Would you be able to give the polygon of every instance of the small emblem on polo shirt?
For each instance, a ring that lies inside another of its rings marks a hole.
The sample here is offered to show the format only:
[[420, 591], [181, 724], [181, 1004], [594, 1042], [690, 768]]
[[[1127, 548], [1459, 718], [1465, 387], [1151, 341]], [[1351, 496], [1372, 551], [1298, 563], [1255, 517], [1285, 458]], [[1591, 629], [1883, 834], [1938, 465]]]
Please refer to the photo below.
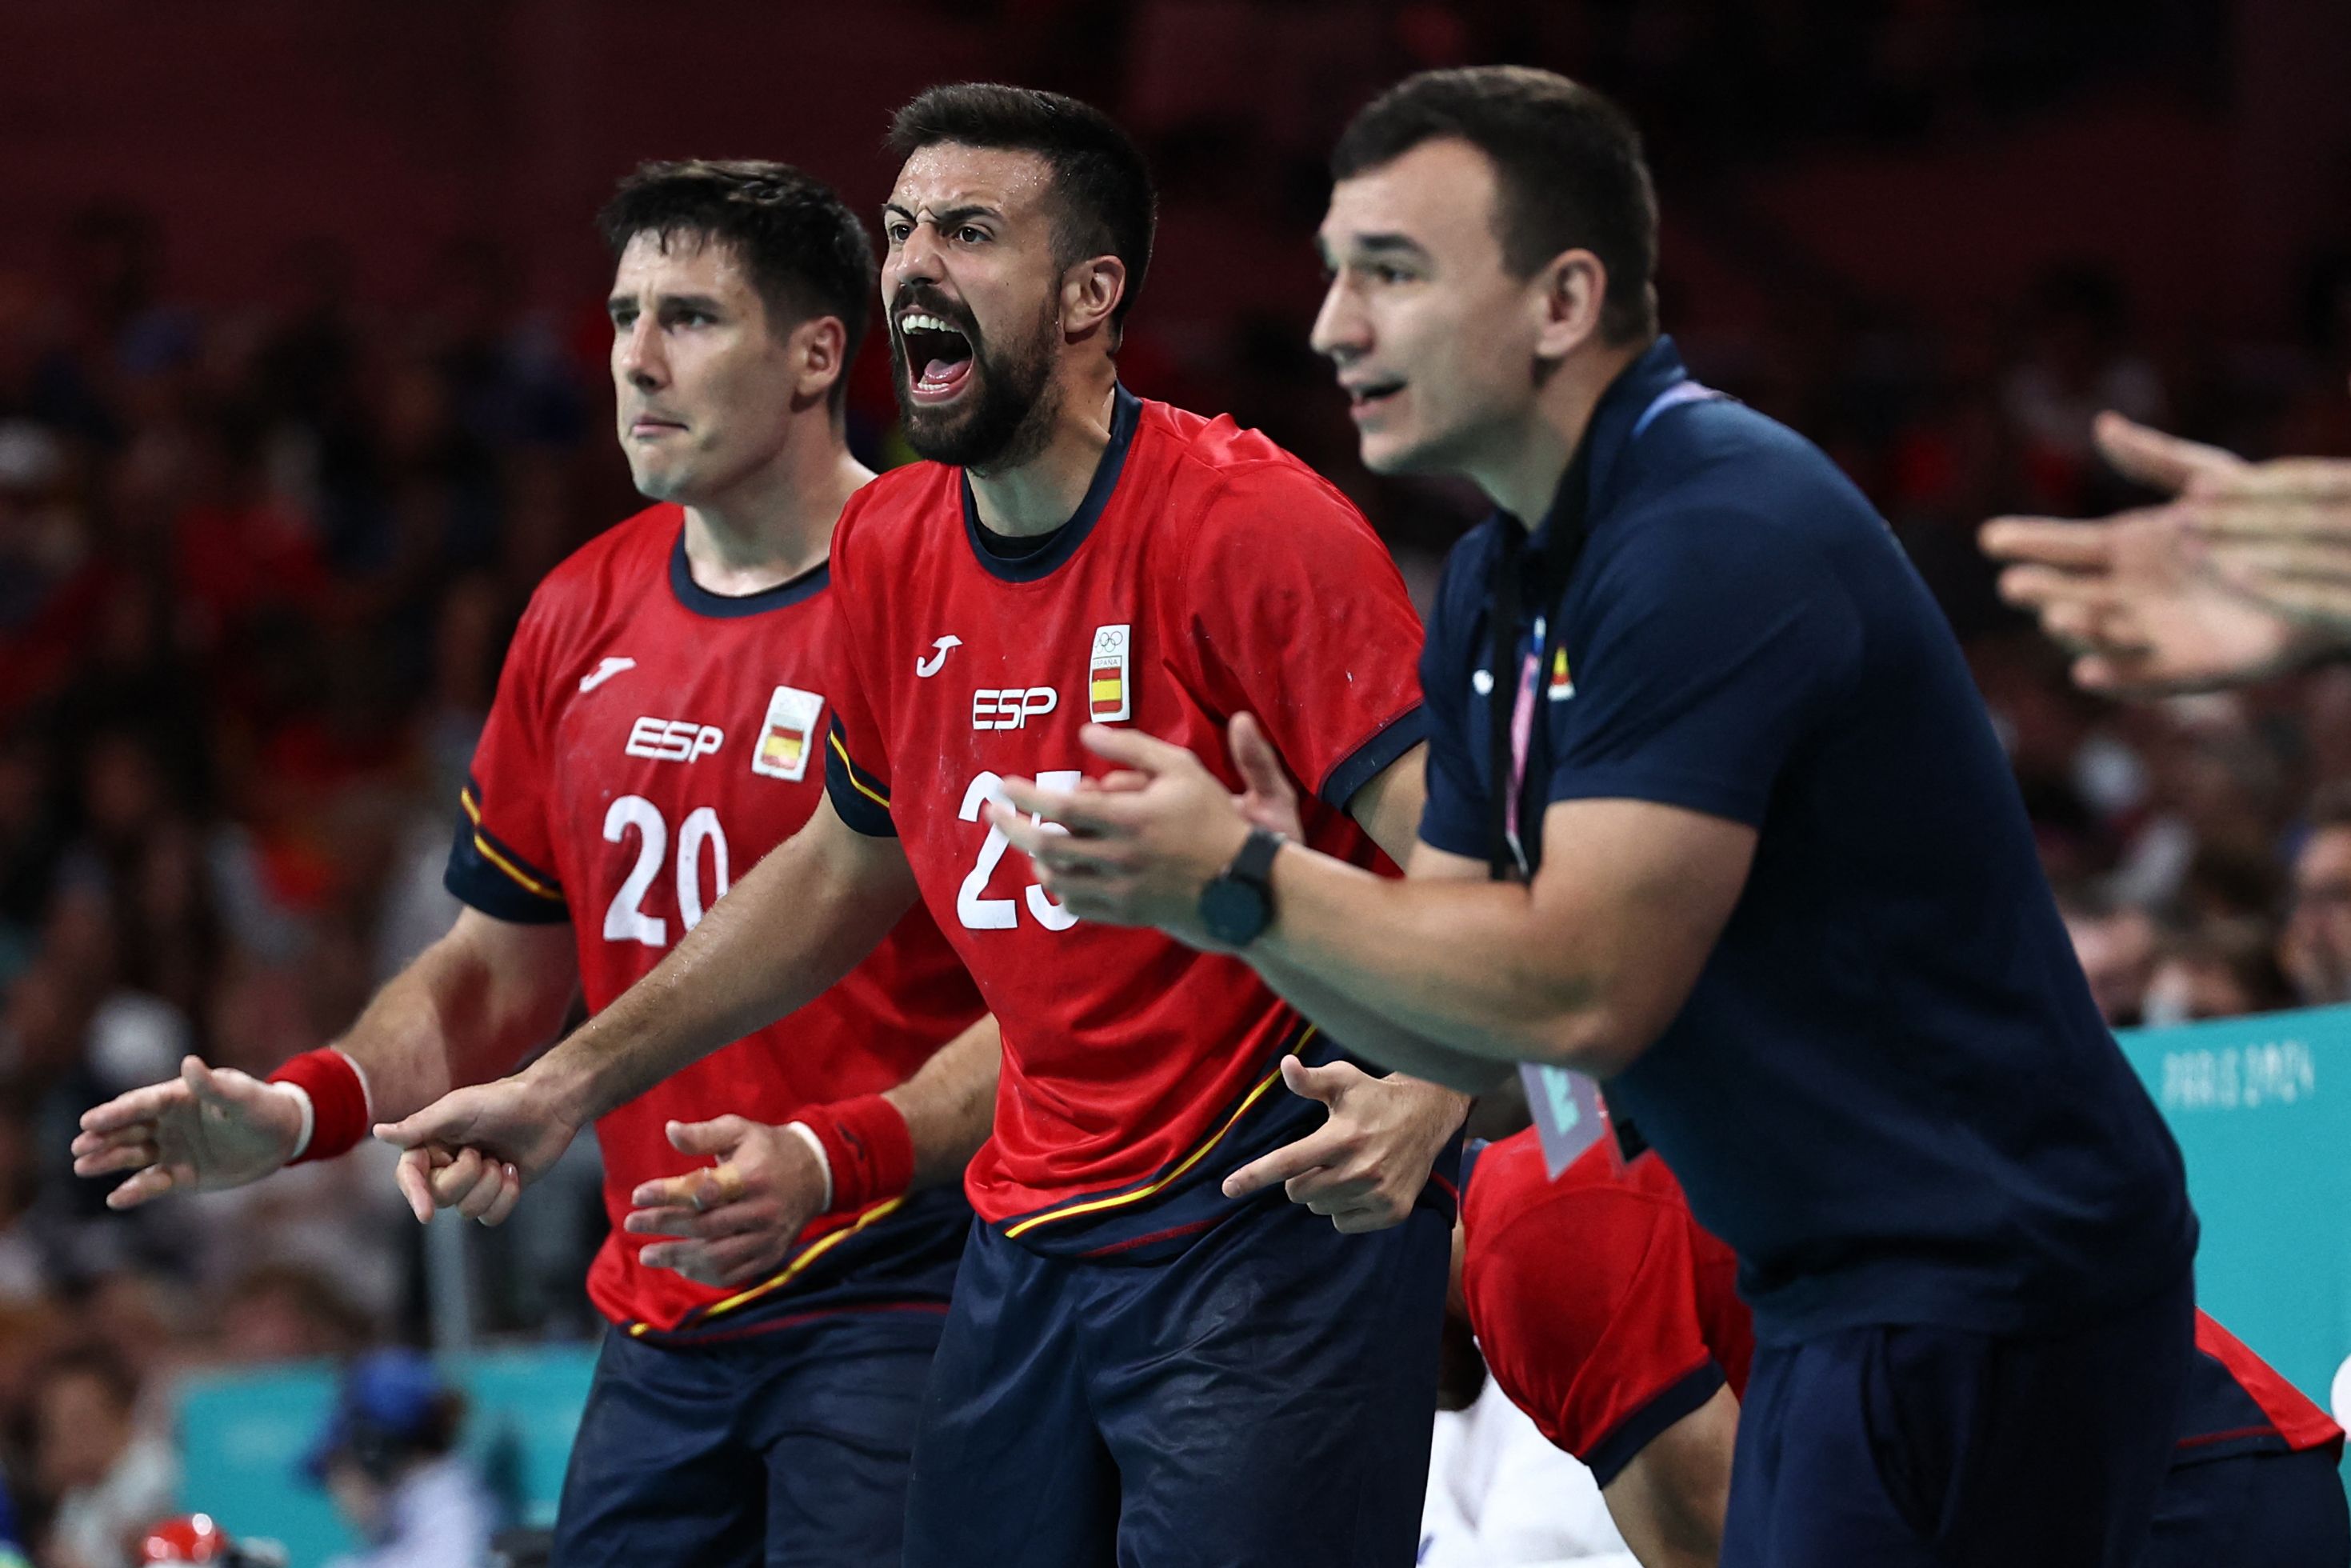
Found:
[[1571, 675], [1568, 659], [1563, 648], [1555, 650], [1547, 691], [1548, 700], [1554, 702], [1563, 701], [1573, 696], [1575, 690]]
[[820, 695], [786, 685], [775, 687], [750, 762], [754, 773], [797, 782], [805, 777], [824, 701]]

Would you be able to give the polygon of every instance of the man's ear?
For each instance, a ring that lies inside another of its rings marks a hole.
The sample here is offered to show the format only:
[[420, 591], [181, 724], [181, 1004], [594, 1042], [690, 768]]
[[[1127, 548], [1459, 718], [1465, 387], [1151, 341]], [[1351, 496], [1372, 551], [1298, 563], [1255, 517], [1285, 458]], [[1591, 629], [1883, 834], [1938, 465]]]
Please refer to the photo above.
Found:
[[805, 408], [824, 402], [848, 370], [848, 337], [845, 325], [837, 316], [822, 315], [803, 322], [794, 329], [789, 344], [795, 376], [793, 401], [795, 408]]
[[1561, 253], [1546, 263], [1532, 281], [1534, 308], [1539, 315], [1536, 346], [1537, 357], [1548, 361], [1560, 361], [1585, 343], [1599, 338], [1608, 281], [1604, 264], [1589, 249], [1574, 248]]
[[1061, 325], [1066, 338], [1075, 340], [1108, 324], [1125, 293], [1127, 276], [1124, 263], [1116, 256], [1102, 255], [1076, 263], [1064, 273], [1061, 298]]

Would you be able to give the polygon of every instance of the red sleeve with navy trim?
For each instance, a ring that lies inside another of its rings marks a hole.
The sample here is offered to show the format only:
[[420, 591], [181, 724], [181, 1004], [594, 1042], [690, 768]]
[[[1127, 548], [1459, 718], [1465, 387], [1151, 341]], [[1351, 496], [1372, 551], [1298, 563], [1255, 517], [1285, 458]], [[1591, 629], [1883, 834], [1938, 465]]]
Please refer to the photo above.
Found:
[[1204, 696], [1213, 708], [1254, 714], [1295, 778], [1323, 801], [1343, 811], [1356, 791], [1426, 737], [1417, 664], [1423, 628], [1387, 547], [1341, 493], [1301, 464], [1284, 459], [1256, 462], [1231, 469], [1207, 505], [1196, 557], [1198, 584], [1185, 599]]
[[1741, 1390], [1752, 1352], [1751, 1329], [1730, 1291], [1736, 1260], [1691, 1219], [1669, 1173], [1650, 1155], [1619, 1176], [1605, 1146], [1588, 1151], [1553, 1183], [1546, 1180], [1541, 1146], [1531, 1130], [1490, 1146], [1478, 1158], [1464, 1200], [1464, 1290], [1474, 1331], [1498, 1383], [1552, 1443], [1585, 1462], [1604, 1487], [1650, 1441], [1727, 1385]]
[[569, 918], [565, 893], [554, 869], [558, 857], [545, 807], [550, 796], [544, 706], [549, 681], [547, 667], [549, 612], [545, 592], [535, 596], [512, 640], [465, 789], [444, 883], [459, 900], [496, 918], [528, 924], [559, 924]]
[[[853, 639], [846, 639], [825, 746], [824, 788], [837, 815], [852, 829], [869, 837], [894, 837], [897, 831], [890, 814], [889, 770], [883, 727], [867, 698], [859, 664], [861, 651]], [[852, 497], [835, 530], [831, 555], [831, 578], [844, 602], [853, 597], [852, 581], [864, 586], [854, 567], [852, 543], [857, 519], [870, 496], [864, 490]], [[946, 649], [935, 649], [943, 665]]]

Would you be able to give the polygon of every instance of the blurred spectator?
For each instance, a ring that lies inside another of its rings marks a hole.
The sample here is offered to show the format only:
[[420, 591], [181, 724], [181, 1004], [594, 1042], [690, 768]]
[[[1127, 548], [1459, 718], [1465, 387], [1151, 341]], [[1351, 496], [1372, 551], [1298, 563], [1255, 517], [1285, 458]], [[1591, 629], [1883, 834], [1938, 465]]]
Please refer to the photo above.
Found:
[[346, 1357], [356, 1354], [369, 1338], [372, 1328], [366, 1316], [322, 1273], [287, 1264], [266, 1264], [249, 1270], [229, 1286], [221, 1297], [216, 1356], [233, 1366]]
[[2146, 992], [2144, 1021], [2156, 1026], [2269, 1011], [2292, 1004], [2293, 996], [2279, 967], [2274, 944], [2261, 920], [2241, 916], [2208, 922], [2189, 932], [2172, 936], [2162, 945]]
[[497, 1521], [492, 1500], [468, 1460], [455, 1451], [466, 1408], [463, 1396], [441, 1384], [428, 1361], [416, 1352], [394, 1349], [371, 1353], [346, 1370], [338, 1403], [305, 1465], [311, 1476], [327, 1487], [345, 1521], [369, 1545], [364, 1552], [338, 1560], [330, 1568], [475, 1568], [484, 1562]]
[[2060, 890], [2059, 906], [2095, 1001], [2105, 1022], [2116, 1028], [2134, 1027], [2142, 1022], [2147, 990], [2156, 971], [2158, 936], [2154, 919], [2139, 906], [2116, 902], [2085, 890]]
[[2081, 508], [2104, 472], [2095, 460], [2092, 436], [2093, 419], [2102, 410], [2116, 410], [2142, 423], [2158, 423], [2168, 413], [2163, 388], [2152, 363], [2133, 349], [2122, 285], [2111, 273], [2095, 266], [2073, 265], [2053, 269], [2042, 279], [2032, 307], [2022, 358], [2011, 372], [2002, 392], [2005, 412], [2022, 439], [2028, 491], [2044, 509]]
[[2307, 832], [2294, 862], [2291, 912], [2278, 947], [2278, 962], [2304, 1006], [2351, 1002], [2351, 786], [2335, 785], [2321, 792], [2310, 806]]
[[138, 1426], [140, 1390], [135, 1375], [119, 1358], [100, 1350], [84, 1347], [56, 1359], [41, 1373], [34, 1393], [36, 1432], [34, 1462], [39, 1486], [56, 1503], [43, 1562], [54, 1568], [130, 1568], [137, 1538], [145, 1524], [172, 1511], [178, 1470], [169, 1442]]

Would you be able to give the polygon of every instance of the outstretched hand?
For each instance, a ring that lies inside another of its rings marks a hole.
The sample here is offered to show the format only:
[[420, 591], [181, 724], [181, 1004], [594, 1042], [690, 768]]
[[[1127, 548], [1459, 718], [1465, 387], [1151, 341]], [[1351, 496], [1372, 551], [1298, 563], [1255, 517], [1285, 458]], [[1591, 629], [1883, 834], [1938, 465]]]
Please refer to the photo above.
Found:
[[125, 1092], [85, 1113], [71, 1147], [76, 1175], [94, 1177], [120, 1171], [134, 1173], [106, 1195], [109, 1207], [125, 1211], [169, 1192], [218, 1189], [244, 1185], [276, 1172], [293, 1157], [303, 1117], [293, 1093], [234, 1069], [214, 1068], [192, 1054], [183, 1059], [179, 1077]]
[[776, 1268], [825, 1202], [826, 1180], [816, 1156], [799, 1135], [784, 1128], [728, 1114], [705, 1123], [667, 1123], [668, 1140], [680, 1154], [716, 1158], [716, 1164], [671, 1177], [646, 1182], [634, 1188], [622, 1228], [632, 1234], [684, 1239], [648, 1244], [638, 1255], [645, 1266], [672, 1270], [700, 1284], [723, 1287], [745, 1283]]
[[2330, 553], [2313, 529], [2329, 511], [2325, 486], [2314, 489], [2308, 464], [2252, 465], [2219, 448], [2180, 440], [2108, 413], [2095, 425], [2099, 448], [2119, 472], [2172, 498], [2093, 522], [2022, 517], [1995, 518], [1981, 530], [1986, 553], [2009, 564], [2000, 579], [2002, 597], [2036, 613], [2048, 634], [2074, 653], [2074, 677], [2085, 689], [2116, 695], [2147, 695], [2241, 684], [2290, 670], [2351, 634], [2351, 620], [2330, 630], [2312, 619], [2334, 595], [2351, 603], [2351, 506]]

